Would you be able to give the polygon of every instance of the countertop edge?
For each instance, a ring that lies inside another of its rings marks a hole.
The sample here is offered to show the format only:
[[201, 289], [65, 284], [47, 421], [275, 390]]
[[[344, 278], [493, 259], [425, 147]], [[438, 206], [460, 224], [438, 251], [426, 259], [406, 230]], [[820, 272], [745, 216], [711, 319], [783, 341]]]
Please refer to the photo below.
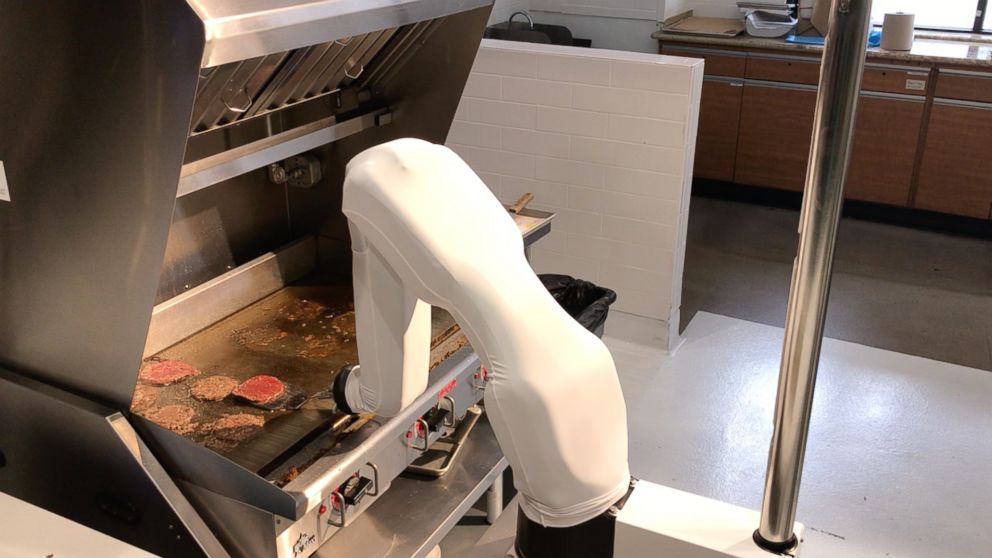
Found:
[[[812, 45], [788, 43], [781, 39], [772, 39], [740, 35], [732, 38], [728, 37], [699, 36], [667, 32], [662, 30], [652, 33], [651, 37], [657, 41], [690, 44], [696, 44], [715, 47], [729, 47], [743, 49], [773, 50], [793, 53], [818, 55], [822, 53], [823, 47], [818, 45]], [[967, 45], [970, 56], [966, 58], [934, 55], [915, 54], [911, 52], [889, 51], [876, 47], [868, 48], [866, 59], [906, 63], [962, 66], [992, 69], [992, 59], [982, 59], [977, 57], [978, 51], [984, 49], [992, 56], [992, 44], [942, 40], [919, 37], [916, 41]]]

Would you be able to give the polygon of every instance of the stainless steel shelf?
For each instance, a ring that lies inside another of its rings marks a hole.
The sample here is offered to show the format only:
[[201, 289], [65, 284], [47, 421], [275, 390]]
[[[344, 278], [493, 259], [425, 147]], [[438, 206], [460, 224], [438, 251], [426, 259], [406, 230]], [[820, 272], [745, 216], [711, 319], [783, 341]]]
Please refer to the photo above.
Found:
[[520, 231], [524, 241], [525, 246], [528, 247], [545, 236], [550, 232], [552, 221], [556, 215], [555, 213], [531, 209], [523, 209], [519, 214], [510, 214]]
[[400, 477], [395, 480], [385, 494], [344, 530], [336, 535], [314, 554], [314, 558], [331, 558], [343, 556], [360, 556], [370, 558], [421, 558], [434, 548], [503, 472], [507, 467], [507, 462], [498, 445], [487, 418], [484, 414], [466, 441], [461, 455], [446, 476], [436, 479], [428, 479]]

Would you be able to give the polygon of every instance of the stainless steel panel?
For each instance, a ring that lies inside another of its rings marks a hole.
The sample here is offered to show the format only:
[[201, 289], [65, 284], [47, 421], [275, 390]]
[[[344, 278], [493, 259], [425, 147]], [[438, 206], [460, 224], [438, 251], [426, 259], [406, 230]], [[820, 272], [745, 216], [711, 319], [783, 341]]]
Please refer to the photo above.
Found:
[[681, 46], [665, 46], [664, 48], [666, 52], [681, 52], [699, 54], [717, 54], [730, 57], [746, 57], [749, 53], [737, 50], [719, 49]]
[[0, 369], [0, 445], [6, 461], [0, 469], [0, 490], [6, 493], [155, 554], [165, 556], [227, 556], [225, 552], [153, 455], [119, 412], [28, 378]]
[[160, 351], [280, 289], [313, 270], [316, 264], [316, 243], [313, 237], [306, 237], [280, 250], [266, 254], [174, 298], [155, 306], [143, 356], [147, 357]]
[[484, 415], [466, 440], [461, 456], [448, 474], [439, 479], [398, 478], [381, 499], [344, 531], [333, 538], [316, 552], [317, 558], [345, 556], [375, 556], [383, 558], [400, 558], [421, 557], [430, 552], [506, 469], [507, 463]]
[[969, 101], [957, 99], [942, 98], [934, 98], [934, 104], [939, 105], [983, 109], [988, 110], [992, 110], [992, 103], [981, 102], [977, 101]]
[[259, 93], [279, 68], [290, 53], [281, 53], [235, 63], [219, 67], [202, 70], [193, 113], [193, 132], [199, 132], [235, 121], [251, 109]]
[[876, 98], [918, 103], [924, 103], [926, 99], [923, 96], [884, 92], [861, 90], [860, 95], [864, 97]]
[[813, 91], [817, 91], [817, 86], [808, 84], [800, 84], [792, 83], [750, 79], [744, 79], [744, 84], [753, 86], [757, 86], [778, 89], [796, 90]]
[[445, 16], [484, 7], [491, 8], [493, 0], [186, 0], [203, 21], [206, 31], [207, 42], [202, 59], [202, 67], [209, 67], [289, 50], [388, 28]]
[[749, 52], [747, 55], [752, 58], [770, 60], [794, 61], [811, 62], [817, 63], [821, 61], [821, 58], [817, 56], [781, 54], [763, 52], [759, 53]]
[[292, 235], [286, 208], [286, 187], [270, 183], [265, 169], [259, 169], [176, 200], [164, 260], [160, 263], [161, 271], [155, 303], [161, 303], [303, 235]]
[[204, 41], [203, 25], [184, 3], [146, 0], [108, 0], [96, 3], [54, 0], [5, 3], [0, 23], [0, 84], [0, 160], [4, 161], [12, 202], [0, 202], [0, 364], [88, 395], [122, 410], [129, 406], [155, 296], [189, 123]]
[[384, 58], [385, 54], [381, 51], [396, 33], [398, 29], [388, 29], [370, 36], [367, 45], [359, 55], [348, 60], [345, 65], [340, 68], [340, 73], [331, 73], [328, 68], [316, 81], [316, 85], [308, 92], [309, 96], [315, 95], [323, 91], [334, 90], [349, 85], [354, 81], [360, 78], [375, 58]]
[[183, 166], [177, 196], [183, 196], [242, 174], [265, 167], [270, 164], [339, 140], [377, 125], [377, 117], [386, 112], [380, 110], [337, 123], [334, 116], [296, 128], [187, 164]]
[[726, 83], [733, 86], [743, 86], [746, 81], [742, 78], [738, 78], [722, 76], [717, 76], [711, 75], [709, 76], [704, 76], [703, 81], [706, 82], [713, 82]]
[[906, 71], [913, 74], [923, 75], [925, 76], [929, 74], [929, 67], [911, 66], [901, 65], [878, 62], [865, 62], [865, 68], [885, 70], [899, 70]]
[[430, 26], [432, 22], [428, 21], [407, 26], [399, 30], [395, 35], [395, 39], [373, 69], [369, 72], [365, 72], [363, 76], [363, 83], [374, 83], [377, 76], [388, 73], [404, 53], [408, 53], [415, 48], [416, 43], [425, 33]]
[[166, 465], [174, 478], [184, 480], [208, 489], [214, 492], [267, 512], [290, 518], [300, 517], [307, 510], [306, 499], [302, 494], [286, 492], [220, 455], [139, 416], [134, 415], [135, 428], [157, 453], [167, 456]]
[[250, 118], [268, 111], [275, 105], [273, 98], [284, 84], [297, 74], [298, 68], [313, 56], [314, 50], [320, 47], [327, 47], [335, 43], [327, 43], [320, 45], [312, 45], [306, 48], [299, 49], [292, 52], [280, 70], [259, 94], [252, 106], [245, 114], [245, 118]]

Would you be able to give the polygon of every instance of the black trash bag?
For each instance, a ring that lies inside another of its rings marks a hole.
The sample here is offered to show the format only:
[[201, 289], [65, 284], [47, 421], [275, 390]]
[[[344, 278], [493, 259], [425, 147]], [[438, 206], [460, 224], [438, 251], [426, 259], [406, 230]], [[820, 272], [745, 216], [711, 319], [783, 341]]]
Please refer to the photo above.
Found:
[[559, 304], [584, 327], [597, 335], [602, 336], [610, 305], [616, 301], [617, 295], [615, 291], [584, 280], [565, 275], [553, 274], [542, 274], [538, 277]]

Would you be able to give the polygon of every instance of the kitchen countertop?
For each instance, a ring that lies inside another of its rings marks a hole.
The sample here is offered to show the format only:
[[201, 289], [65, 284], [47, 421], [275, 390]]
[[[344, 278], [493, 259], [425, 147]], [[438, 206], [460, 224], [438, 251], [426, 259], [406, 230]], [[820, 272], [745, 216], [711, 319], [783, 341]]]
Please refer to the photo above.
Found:
[[[992, 37], [984, 35], [925, 32], [918, 32], [912, 50], [907, 52], [899, 51], [890, 51], [875, 47], [868, 49], [867, 59], [924, 64], [946, 64], [979, 68], [992, 68]], [[652, 38], [665, 42], [692, 43], [709, 46], [777, 50], [798, 53], [818, 54], [823, 51], [823, 46], [787, 43], [782, 37], [773, 39], [754, 37], [744, 34], [732, 38], [690, 35], [659, 30], [652, 34]]]

